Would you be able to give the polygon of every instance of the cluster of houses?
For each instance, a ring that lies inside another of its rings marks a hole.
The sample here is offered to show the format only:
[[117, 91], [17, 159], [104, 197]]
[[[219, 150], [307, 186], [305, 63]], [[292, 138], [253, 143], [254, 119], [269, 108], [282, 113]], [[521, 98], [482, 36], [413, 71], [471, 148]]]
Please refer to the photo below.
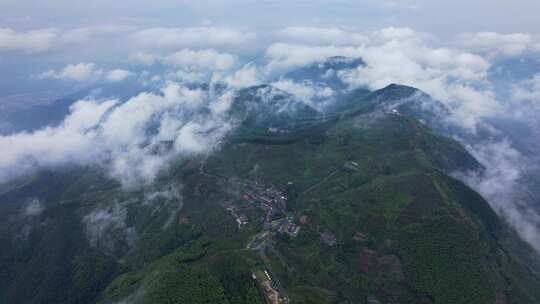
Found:
[[265, 210], [265, 224], [270, 225], [273, 220], [281, 218], [286, 214], [287, 198], [285, 192], [273, 186], [268, 186], [260, 184], [256, 182], [249, 182], [247, 190], [243, 197], [246, 200]]
[[[265, 230], [269, 231], [273, 230], [283, 234], [287, 234], [294, 237], [298, 234], [300, 227], [296, 222], [294, 216], [287, 213], [287, 202], [288, 198], [286, 193], [282, 190], [274, 186], [265, 185], [254, 181], [249, 181], [243, 184], [247, 187], [242, 197], [243, 201], [252, 206], [263, 209], [265, 212], [263, 221], [264, 221]], [[248, 217], [242, 213], [242, 207], [236, 204], [231, 200], [225, 200], [222, 204], [233, 216], [238, 224], [238, 228], [242, 229], [249, 221]]]

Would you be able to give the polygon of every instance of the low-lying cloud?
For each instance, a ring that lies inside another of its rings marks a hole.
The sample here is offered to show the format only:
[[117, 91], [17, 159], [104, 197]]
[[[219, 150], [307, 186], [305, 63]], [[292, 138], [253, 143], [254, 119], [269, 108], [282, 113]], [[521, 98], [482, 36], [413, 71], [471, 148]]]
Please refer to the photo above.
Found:
[[18, 32], [9, 28], [0, 28], [0, 51], [16, 51], [20, 50], [29, 53], [34, 53], [48, 50], [52, 48], [57, 38], [57, 30], [51, 28], [47, 29], [41, 29], [24, 32]]
[[188, 47], [240, 47], [256, 37], [254, 33], [242, 32], [238, 30], [219, 27], [188, 27], [184, 28], [170, 27], [158, 27], [154, 28], [143, 29], [132, 34], [130, 38], [136, 46], [146, 48], [157, 48], [166, 49]]
[[97, 68], [95, 63], [79, 63], [77, 64], [70, 64], [59, 70], [50, 70], [39, 75], [39, 78], [44, 79], [49, 78], [63, 80], [72, 80], [82, 82], [90, 82], [101, 81], [116, 82], [123, 81], [134, 74], [130, 71], [122, 69], [105, 70]]
[[55, 49], [60, 49], [64, 47], [85, 43], [94, 38], [99, 38], [104, 36], [117, 35], [125, 33], [134, 30], [134, 27], [121, 25], [102, 25], [96, 26], [81, 27], [65, 30], [53, 27], [45, 28], [41, 28], [25, 31], [20, 31], [10, 28], [0, 28], [0, 52], [5, 51], [22, 51], [29, 55], [34, 55]]
[[478, 142], [467, 146], [472, 155], [485, 166], [486, 170], [480, 174], [472, 172], [457, 174], [457, 177], [463, 180], [470, 186], [477, 191], [488, 201], [498, 214], [502, 215], [517, 231], [522, 237], [527, 242], [540, 252], [540, 215], [531, 204], [535, 202], [527, 198], [529, 192], [525, 179], [525, 172], [535, 165], [521, 153], [513, 147], [507, 139], [497, 140], [498, 141]]
[[459, 46], [472, 51], [484, 53], [494, 56], [500, 54], [508, 56], [517, 56], [523, 54], [526, 50], [530, 48], [533, 40], [531, 35], [522, 33], [504, 34], [493, 32], [480, 32], [476, 33], [463, 33], [456, 36], [456, 44]]
[[365, 35], [361, 33], [353, 31], [349, 31], [336, 27], [323, 28], [321, 27], [303, 27], [299, 26], [297, 27], [288, 27], [281, 30], [277, 33], [279, 38], [296, 43], [319, 45], [344, 45], [348, 46], [353, 45], [362, 45], [368, 42], [369, 38]]
[[160, 64], [173, 66], [190, 70], [198, 70], [203, 69], [213, 71], [220, 71], [229, 69], [233, 67], [237, 60], [236, 56], [228, 53], [220, 53], [213, 49], [199, 50], [183, 49], [176, 52], [163, 55], [145, 52], [138, 52], [130, 55], [130, 59], [136, 63], [150, 66], [158, 63]]
[[[68, 164], [87, 165], [99, 165], [105, 167], [112, 177], [119, 179], [126, 186], [130, 186], [150, 183], [168, 163], [171, 158], [180, 155], [192, 155], [212, 150], [231, 127], [223, 115], [234, 96], [231, 92], [218, 93], [201, 89], [191, 89], [172, 82], [165, 85], [159, 93], [142, 93], [123, 102], [119, 100], [97, 100], [87, 99], [76, 102], [70, 109], [70, 113], [58, 127], [49, 127], [30, 133], [21, 133], [0, 137], [0, 146], [3, 152], [0, 158], [0, 182], [39, 167], [51, 167]], [[172, 148], [161, 151], [160, 147], [172, 142]]]

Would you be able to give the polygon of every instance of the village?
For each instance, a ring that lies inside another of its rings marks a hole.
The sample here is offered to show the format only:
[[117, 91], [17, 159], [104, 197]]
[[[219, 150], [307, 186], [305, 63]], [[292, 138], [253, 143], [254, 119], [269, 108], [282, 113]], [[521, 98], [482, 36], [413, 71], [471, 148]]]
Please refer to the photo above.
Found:
[[223, 207], [229, 211], [237, 223], [238, 229], [242, 229], [249, 223], [249, 219], [242, 211], [247, 207], [255, 207], [264, 210], [264, 216], [261, 220], [263, 224], [263, 232], [276, 232], [282, 234], [287, 234], [294, 238], [298, 233], [301, 227], [296, 223], [294, 215], [287, 212], [287, 202], [288, 198], [286, 193], [282, 190], [272, 185], [267, 185], [254, 181], [248, 181], [243, 184], [245, 188], [239, 202], [235, 204], [233, 200], [226, 200], [222, 203]]

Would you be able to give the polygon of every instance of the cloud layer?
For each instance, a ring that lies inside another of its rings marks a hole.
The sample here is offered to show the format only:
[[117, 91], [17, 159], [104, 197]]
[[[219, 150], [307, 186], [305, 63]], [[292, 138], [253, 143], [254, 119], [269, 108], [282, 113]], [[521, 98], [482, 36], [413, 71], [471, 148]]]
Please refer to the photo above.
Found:
[[57, 39], [57, 31], [54, 29], [40, 29], [24, 32], [18, 32], [10, 28], [0, 28], [0, 51], [22, 51], [32, 53], [48, 50], [53, 47], [55, 42]]
[[101, 81], [105, 80], [111, 82], [117, 82], [122, 81], [130, 77], [133, 73], [127, 70], [121, 69], [115, 69], [107, 71], [102, 69], [98, 69], [95, 63], [80, 63], [76, 64], [69, 64], [60, 70], [50, 70], [41, 74], [38, 78], [44, 79], [48, 78], [66, 80], [72, 80], [82, 82], [88, 82]]
[[[0, 137], [0, 146], [3, 152], [0, 158], [0, 182], [39, 167], [54, 167], [68, 164], [87, 165], [103, 165], [111, 175], [127, 186], [139, 185], [151, 182], [166, 165], [171, 157], [181, 155], [191, 155], [206, 152], [216, 147], [222, 137], [230, 128], [223, 115], [233, 96], [230, 92], [217, 95], [211, 91], [187, 88], [175, 83], [169, 83], [162, 88], [161, 93], [142, 93], [124, 102], [117, 100], [80, 100], [71, 107], [70, 113], [59, 127], [50, 127], [31, 133], [21, 133]], [[168, 142], [172, 143], [172, 149], [165, 149]]]

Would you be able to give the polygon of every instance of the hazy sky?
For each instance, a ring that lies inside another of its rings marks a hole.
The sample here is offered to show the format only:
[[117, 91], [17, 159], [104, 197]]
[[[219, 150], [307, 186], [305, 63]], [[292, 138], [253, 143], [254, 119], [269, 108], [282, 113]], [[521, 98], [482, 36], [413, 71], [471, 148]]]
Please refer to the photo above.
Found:
[[154, 26], [180, 26], [212, 23], [218, 25], [247, 27], [260, 29], [296, 25], [338, 25], [369, 29], [390, 26], [406, 26], [440, 35], [469, 31], [525, 32], [540, 28], [540, 20], [537, 13], [540, 9], [540, 2], [533, 0], [455, 0], [451, 1], [431, 0], [353, 0], [295, 0], [222, 0], [216, 1], [200, 0], [196, 1], [174, 0], [120, 0], [116, 1], [98, 0], [91, 1], [71, 0], [1, 0], [0, 5], [0, 24], [5, 27], [12, 27], [18, 29], [32, 29], [38, 27], [67, 27], [86, 26], [106, 23]]

